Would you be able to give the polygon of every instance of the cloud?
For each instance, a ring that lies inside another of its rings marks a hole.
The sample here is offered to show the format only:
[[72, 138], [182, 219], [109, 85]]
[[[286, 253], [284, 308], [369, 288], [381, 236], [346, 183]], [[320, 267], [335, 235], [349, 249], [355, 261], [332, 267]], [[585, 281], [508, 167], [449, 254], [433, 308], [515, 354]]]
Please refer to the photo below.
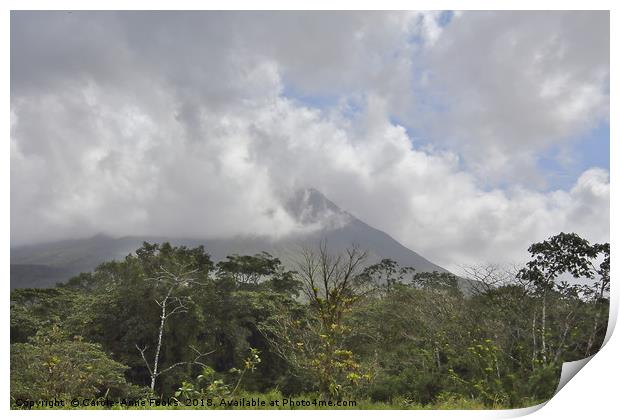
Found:
[[[466, 24], [467, 12], [440, 26], [440, 15], [429, 13], [111, 13], [12, 13], [11, 44], [11, 242], [17, 244], [103, 233], [115, 235], [147, 234], [202, 237], [227, 236], [248, 233], [282, 235], [300, 229], [282, 207], [283, 199], [298, 187], [314, 186], [343, 208], [434, 261], [450, 267], [463, 263], [520, 259], [529, 244], [563, 230], [575, 231], [597, 242], [609, 239], [609, 183], [606, 171], [594, 168], [583, 173], [571, 190], [544, 192], [516, 183], [489, 188], [476, 165], [491, 152], [500, 160], [512, 156], [534, 156], [548, 144], [536, 137], [518, 140], [508, 130], [531, 132], [497, 113], [465, 113], [475, 71], [465, 70], [462, 81], [446, 70], [453, 49], [476, 41], [462, 41], [462, 30], [486, 32], [481, 22]], [[580, 116], [578, 111], [547, 111], [545, 106], [579, 94], [565, 94], [563, 82], [583, 92], [580, 74], [597, 86], [593, 71], [574, 57], [549, 66], [561, 68], [568, 78], [546, 88], [550, 99], [537, 105], [534, 123], [559, 139], [590, 124], [585, 116], [568, 128], [556, 128], [563, 112]], [[472, 139], [472, 152], [451, 137], [454, 131], [446, 129], [446, 140], [433, 140], [438, 147], [421, 147], [416, 136], [394, 117], [429, 121], [424, 133], [440, 137], [434, 113], [415, 105], [433, 93], [438, 76], [444, 77], [455, 106], [444, 113], [445, 125], [459, 127], [458, 122], [472, 116], [470, 125], [461, 125], [463, 138]], [[484, 17], [495, 32], [499, 19], [508, 31], [528, 31], [520, 14]], [[487, 105], [510, 103], [510, 88], [498, 89], [493, 83], [480, 93]], [[493, 64], [482, 79], [492, 80], [519, 76], [518, 71]], [[582, 105], [572, 107], [605, 114], [605, 106], [585, 93]], [[334, 106], [317, 107], [303, 100], [303, 96], [335, 96]], [[552, 16], [550, 29], [560, 41], [569, 35], [556, 29], [576, 23]], [[500, 129], [497, 137], [476, 137], [478, 121]], [[422, 67], [436, 72], [422, 90], [416, 79]], [[484, 64], [484, 53], [457, 59], [465, 65]], [[528, 104], [517, 97], [514, 110], [518, 115]], [[291, 88], [301, 96], [286, 95]], [[569, 43], [565, 56], [572, 57]]]
[[438, 41], [422, 55], [425, 62], [425, 78], [421, 86], [430, 99], [425, 109], [426, 118], [416, 125], [425, 127], [431, 139], [459, 151], [468, 162], [470, 168], [493, 184], [492, 178], [544, 185], [544, 180], [536, 169], [537, 158], [555, 146], [562, 150], [570, 147], [582, 134], [609, 117], [609, 13], [595, 12], [484, 12], [464, 13], [444, 27]]

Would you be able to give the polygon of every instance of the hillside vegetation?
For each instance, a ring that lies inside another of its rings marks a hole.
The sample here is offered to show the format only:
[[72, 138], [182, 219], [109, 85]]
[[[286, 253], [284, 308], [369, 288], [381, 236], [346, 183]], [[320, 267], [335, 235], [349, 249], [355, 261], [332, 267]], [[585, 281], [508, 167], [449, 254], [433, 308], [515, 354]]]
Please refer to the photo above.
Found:
[[[531, 406], [551, 398], [556, 388], [562, 363], [590, 356], [601, 347], [607, 326], [609, 279], [609, 244], [592, 244], [576, 235], [562, 233], [530, 247], [531, 262], [512, 272], [493, 267], [470, 268], [469, 276], [477, 287], [465, 296], [453, 274], [417, 272], [388, 258], [369, 266], [363, 247], [351, 247], [344, 253], [333, 254], [325, 244], [297, 253], [294, 271], [285, 269], [280, 260], [267, 253], [231, 256], [216, 264], [203, 248], [144, 243], [140, 249], [121, 260], [107, 262], [56, 287], [47, 289], [18, 289], [11, 292], [11, 403], [13, 408], [72, 408], [29, 404], [24, 402], [64, 400], [101, 401], [85, 408], [247, 408], [246, 401], [327, 401], [338, 406], [299, 406], [294, 408], [505, 408]], [[582, 282], [563, 282], [568, 274]], [[131, 401], [147, 401], [146, 406], [132, 406]], [[219, 406], [221, 400], [238, 402]]]

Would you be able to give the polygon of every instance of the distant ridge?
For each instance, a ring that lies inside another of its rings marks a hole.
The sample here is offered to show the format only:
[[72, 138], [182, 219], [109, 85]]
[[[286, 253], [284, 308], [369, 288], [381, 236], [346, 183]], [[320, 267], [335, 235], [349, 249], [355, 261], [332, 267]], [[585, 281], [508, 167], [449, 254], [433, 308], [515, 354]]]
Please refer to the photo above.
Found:
[[314, 247], [324, 240], [331, 252], [339, 252], [355, 243], [368, 251], [368, 264], [390, 257], [401, 265], [415, 268], [417, 272], [447, 271], [399, 243], [386, 233], [372, 227], [340, 208], [316, 189], [308, 188], [296, 192], [285, 202], [284, 207], [299, 224], [312, 228], [308, 233], [287, 236], [276, 239], [265, 236], [238, 236], [229, 238], [205, 239], [172, 238], [157, 236], [131, 236], [116, 238], [100, 234], [84, 239], [65, 240], [48, 243], [11, 248], [11, 288], [36, 287], [50, 287], [84, 271], [90, 271], [103, 262], [122, 258], [140, 247], [143, 242], [164, 242], [191, 247], [203, 245], [214, 261], [219, 261], [233, 254], [253, 254], [264, 251], [281, 258], [286, 265], [290, 258], [290, 251], [300, 247]]

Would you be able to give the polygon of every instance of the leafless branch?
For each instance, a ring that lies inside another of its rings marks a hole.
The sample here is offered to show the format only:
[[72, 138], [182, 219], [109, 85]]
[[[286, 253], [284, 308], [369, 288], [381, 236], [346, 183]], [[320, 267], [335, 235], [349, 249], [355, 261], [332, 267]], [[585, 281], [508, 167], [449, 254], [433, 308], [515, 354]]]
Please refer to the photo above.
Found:
[[145, 352], [148, 348], [146, 345], [144, 348], [140, 348], [136, 343], [136, 347], [140, 353], [143, 360], [150, 374], [152, 375], [153, 373], [151, 369], [150, 365], [147, 360], [145, 356]]

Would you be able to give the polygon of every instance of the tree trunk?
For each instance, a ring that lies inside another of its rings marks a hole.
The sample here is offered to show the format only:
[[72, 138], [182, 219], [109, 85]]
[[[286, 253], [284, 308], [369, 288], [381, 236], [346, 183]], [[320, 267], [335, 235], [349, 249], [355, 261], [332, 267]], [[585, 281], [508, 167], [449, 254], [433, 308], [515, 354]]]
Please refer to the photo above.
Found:
[[546, 338], [546, 290], [543, 295], [543, 301], [541, 319], [541, 350], [543, 362], [544, 365], [547, 365], [547, 361]]
[[533, 342], [532, 363], [532, 370], [533, 368], [534, 370], [537, 357], [537, 352], [538, 352], [537, 348], [536, 331], [536, 321], [537, 315], [535, 312], [534, 315], [532, 319], [532, 338]]
[[596, 338], [596, 333], [598, 329], [599, 319], [601, 311], [599, 308], [596, 312], [592, 331], [588, 339], [587, 345], [586, 352], [585, 356], [588, 357], [591, 355], [591, 351], [594, 344], [595, 336]]
[[164, 299], [161, 304], [162, 310], [160, 318], [160, 325], [158, 334], [158, 338], [156, 350], [154, 358], [153, 368], [151, 376], [151, 383], [150, 387], [152, 392], [154, 392], [155, 385], [156, 379], [158, 375], [158, 368], [160, 353], [163, 337], [163, 333], [165, 325], [166, 315], [166, 307], [168, 298], [170, 294], [170, 292]]

